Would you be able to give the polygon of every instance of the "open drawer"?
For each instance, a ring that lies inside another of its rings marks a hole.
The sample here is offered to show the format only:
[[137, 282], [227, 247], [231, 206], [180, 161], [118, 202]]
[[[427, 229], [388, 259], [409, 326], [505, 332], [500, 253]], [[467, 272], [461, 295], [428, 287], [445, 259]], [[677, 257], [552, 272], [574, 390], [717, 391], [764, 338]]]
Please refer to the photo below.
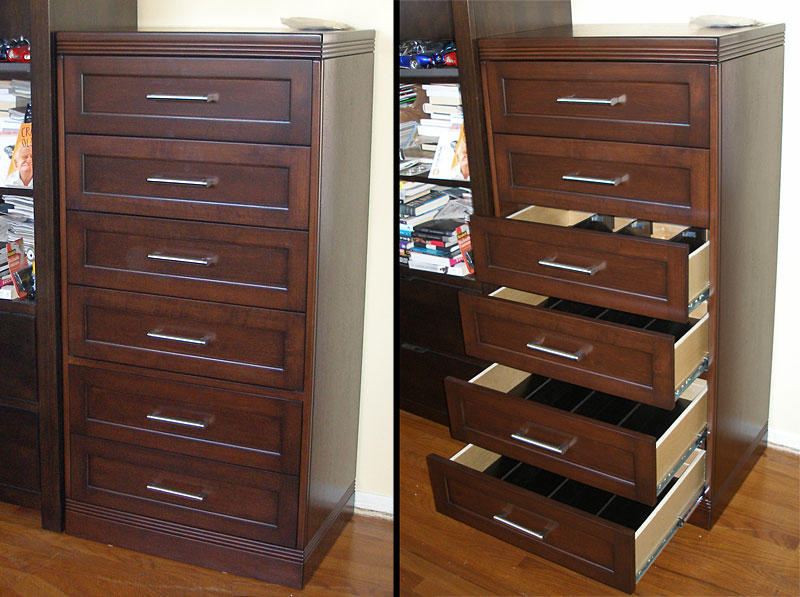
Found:
[[687, 323], [677, 323], [523, 292], [503, 287], [488, 296], [479, 296], [463, 293], [459, 296], [466, 352], [471, 356], [575, 384], [670, 410], [674, 407], [676, 398], [708, 367], [708, 315], [705, 302], [693, 311]]
[[473, 445], [469, 445], [449, 460], [436, 455], [428, 455], [427, 462], [437, 510], [468, 525], [621, 590], [633, 592], [635, 584], [693, 509], [703, 491], [705, 475], [705, 452], [697, 449], [677, 473], [655, 507], [647, 506], [493, 453]]
[[661, 492], [678, 469], [703, 440], [707, 421], [707, 382], [698, 378], [684, 392], [671, 412], [556, 380], [494, 364], [468, 382], [451, 377], [445, 379], [451, 434], [456, 439], [471, 443], [613, 493], [650, 505], [655, 505]]
[[482, 282], [579, 301], [673, 321], [686, 321], [689, 311], [708, 297], [710, 246], [703, 229], [537, 206], [530, 206], [506, 218], [473, 216], [470, 223], [476, 278]]

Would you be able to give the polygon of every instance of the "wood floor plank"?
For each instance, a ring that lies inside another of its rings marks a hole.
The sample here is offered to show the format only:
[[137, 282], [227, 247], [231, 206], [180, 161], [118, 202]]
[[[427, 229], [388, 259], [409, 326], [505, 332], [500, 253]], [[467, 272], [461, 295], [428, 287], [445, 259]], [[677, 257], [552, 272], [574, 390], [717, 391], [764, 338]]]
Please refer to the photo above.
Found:
[[[446, 427], [400, 411], [399, 563], [400, 595], [417, 597], [441, 595], [625, 595], [619, 591], [582, 576], [435, 512], [425, 460], [428, 453], [449, 457], [465, 445], [450, 438]], [[687, 524], [680, 530], [637, 585], [636, 595], [800, 595], [800, 457], [795, 453], [770, 448], [766, 451], [711, 531]]]

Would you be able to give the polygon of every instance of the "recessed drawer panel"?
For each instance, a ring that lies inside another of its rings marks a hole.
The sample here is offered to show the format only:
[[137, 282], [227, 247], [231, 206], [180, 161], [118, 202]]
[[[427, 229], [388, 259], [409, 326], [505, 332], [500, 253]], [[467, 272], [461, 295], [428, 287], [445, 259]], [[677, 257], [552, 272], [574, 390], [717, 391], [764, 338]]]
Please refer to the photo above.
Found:
[[659, 64], [657, 69], [648, 64], [581, 62], [487, 62], [485, 66], [485, 86], [487, 90], [492, 132], [633, 142], [708, 148], [709, 144], [709, 73], [707, 64]]
[[68, 317], [69, 351], [71, 355], [144, 367], [302, 391], [305, 318], [303, 314], [99, 289], [70, 285], [68, 295]]
[[34, 404], [38, 404], [37, 387], [36, 344], [35, 321], [33, 316], [18, 313], [0, 312], [0, 370], [3, 374], [0, 384], [0, 397]]
[[312, 62], [304, 60], [259, 60], [214, 58], [69, 56], [64, 59], [64, 126], [67, 133], [78, 133], [241, 141], [307, 145], [310, 141], [312, 82]]
[[655, 505], [658, 497], [679, 466], [702, 441], [707, 422], [707, 385], [704, 379], [695, 380], [676, 403], [674, 410], [668, 411], [563, 382], [495, 364], [468, 382], [450, 377], [445, 380], [451, 433], [454, 438], [471, 443], [593, 486], [650, 505]]
[[634, 591], [636, 582], [692, 510], [702, 492], [705, 479], [705, 452], [697, 449], [683, 466], [655, 507], [647, 506], [507, 458], [471, 445], [448, 460], [436, 455], [429, 455], [427, 460], [437, 511], [526, 550], [629, 593]]
[[510, 135], [494, 135], [494, 147], [498, 200], [512, 203], [541, 205], [605, 213], [709, 228], [709, 150], [649, 145]]
[[290, 474], [299, 474], [302, 402], [247, 393], [223, 390], [192, 384], [174, 382], [147, 376], [133, 375], [93, 368], [70, 366], [69, 371], [69, 405], [70, 429], [75, 433], [203, 458]]
[[[694, 246], [684, 243], [547, 224], [548, 219], [534, 215], [560, 211], [534, 207], [519, 213], [518, 219], [505, 219], [473, 216], [470, 222], [476, 277], [483, 282], [609, 307], [643, 315], [686, 322], [690, 306], [704, 297], [709, 287], [709, 242], [703, 242], [702, 231], [695, 231]], [[592, 215], [586, 212], [577, 219]], [[534, 221], [524, 221], [522, 217], [529, 217]]]
[[307, 148], [274, 146], [90, 136], [68, 135], [66, 139], [65, 166], [66, 206], [70, 209], [262, 226], [308, 229], [309, 175], [309, 152]]
[[304, 311], [305, 305], [307, 258], [307, 232], [202, 223], [69, 211], [67, 215], [67, 248], [68, 276], [71, 283], [101, 287], [270, 308]]
[[32, 502], [40, 490], [39, 419], [38, 413], [25, 409], [12, 407], [0, 404], [0, 495], [4, 495], [2, 486], [11, 487], [10, 495], [21, 498], [13, 500], [29, 507], [35, 507]]
[[298, 477], [262, 471], [101, 440], [72, 435], [70, 439], [71, 495], [72, 499], [172, 522], [279, 545], [295, 545], [298, 499]]
[[674, 409], [675, 399], [706, 366], [708, 351], [708, 314], [689, 319], [688, 323], [680, 324], [501, 288], [489, 298], [462, 293], [460, 299], [465, 342], [469, 355], [524, 370], [670, 410]]

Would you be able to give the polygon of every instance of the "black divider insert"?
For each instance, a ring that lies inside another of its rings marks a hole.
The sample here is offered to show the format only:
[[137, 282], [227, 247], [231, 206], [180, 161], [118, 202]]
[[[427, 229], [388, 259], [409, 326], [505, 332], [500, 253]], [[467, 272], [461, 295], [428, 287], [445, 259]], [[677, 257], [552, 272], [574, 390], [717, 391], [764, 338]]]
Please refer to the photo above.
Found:
[[689, 245], [689, 252], [692, 253], [706, 242], [706, 238], [707, 234], [705, 229], [694, 227], [685, 230], [669, 240], [672, 242], [676, 242]]
[[577, 414], [614, 425], [618, 425], [631, 411], [637, 407], [638, 403], [608, 394], [596, 393], [587, 400], [574, 411]]
[[[627, 527], [634, 530], [638, 529], [652, 512], [656, 507], [645, 505], [623, 497], [615, 496], [614, 498], [602, 512], [601, 517], [607, 520]], [[660, 495], [658, 501], [659, 504], [669, 492], [677, 481], [677, 477], [673, 477], [668, 483]]]
[[576, 315], [580, 315], [592, 318], [598, 318], [606, 309], [602, 307], [571, 301], [551, 297], [539, 305], [544, 308]]
[[618, 234], [640, 237], [651, 238], [653, 231], [653, 222], [642, 220], [635, 220], [623, 228], [617, 231]]
[[697, 320], [690, 320], [685, 323], [681, 323], [663, 320], [654, 320], [651, 324], [647, 326], [646, 330], [672, 335], [676, 340], [680, 338], [690, 330], [696, 322]]
[[593, 390], [553, 379], [548, 379], [545, 383], [541, 384], [532, 390], [525, 398], [532, 401], [571, 412], [585, 400], [588, 396], [594, 392]]
[[494, 464], [483, 472], [485, 472], [517, 486], [541, 495], [548, 496], [565, 481], [565, 477], [514, 460], [507, 457], [502, 457]]
[[613, 233], [613, 229], [614, 217], [602, 215], [597, 214], [590, 217], [572, 226], [574, 228], [604, 232]]
[[621, 425], [621, 427], [656, 437], [663, 435], [688, 407], [692, 402], [682, 398], [676, 401], [675, 408], [669, 411], [643, 404], [626, 420]]

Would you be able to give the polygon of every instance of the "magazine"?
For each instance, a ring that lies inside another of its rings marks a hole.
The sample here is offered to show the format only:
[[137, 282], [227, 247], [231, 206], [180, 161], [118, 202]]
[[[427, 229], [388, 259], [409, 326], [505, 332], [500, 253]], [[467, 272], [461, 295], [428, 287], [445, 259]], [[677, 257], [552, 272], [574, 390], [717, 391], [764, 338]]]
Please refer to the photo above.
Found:
[[13, 151], [5, 182], [5, 186], [31, 188], [33, 187], [32, 133], [31, 123], [23, 123], [20, 128]]

